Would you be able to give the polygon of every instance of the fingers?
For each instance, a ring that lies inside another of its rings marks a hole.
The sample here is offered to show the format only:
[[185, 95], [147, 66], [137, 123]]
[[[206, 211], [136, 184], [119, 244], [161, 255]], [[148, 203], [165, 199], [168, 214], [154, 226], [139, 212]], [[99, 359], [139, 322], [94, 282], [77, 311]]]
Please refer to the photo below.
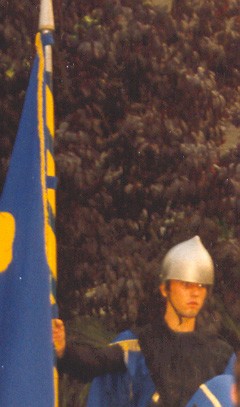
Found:
[[53, 328], [59, 329], [64, 327], [64, 324], [62, 320], [60, 319], [52, 319], [52, 322]]
[[64, 324], [62, 320], [58, 319], [53, 319], [52, 322], [52, 335], [53, 343], [57, 356], [58, 357], [62, 357], [64, 353], [66, 345], [66, 337]]

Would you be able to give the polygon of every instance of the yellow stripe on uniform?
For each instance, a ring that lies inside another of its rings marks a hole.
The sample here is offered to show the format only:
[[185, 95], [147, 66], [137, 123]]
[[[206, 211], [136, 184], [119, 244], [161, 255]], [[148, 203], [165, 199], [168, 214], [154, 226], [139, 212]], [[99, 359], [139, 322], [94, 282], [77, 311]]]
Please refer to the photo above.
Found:
[[121, 347], [124, 352], [129, 351], [140, 351], [140, 347], [139, 342], [137, 339], [131, 339], [129, 340], [125, 340], [117, 342], [112, 343], [110, 346], [112, 345], [116, 345], [117, 344]]
[[200, 387], [200, 388], [207, 397], [212, 403], [214, 407], [222, 407], [222, 405], [216, 397], [205, 384], [202, 384]]
[[112, 343], [111, 345], [115, 345], [116, 344], [120, 346], [124, 354], [124, 361], [126, 365], [128, 364], [129, 356], [129, 351], [136, 352], [140, 351], [140, 347], [139, 342], [137, 339], [130, 339], [128, 340], [124, 340]]

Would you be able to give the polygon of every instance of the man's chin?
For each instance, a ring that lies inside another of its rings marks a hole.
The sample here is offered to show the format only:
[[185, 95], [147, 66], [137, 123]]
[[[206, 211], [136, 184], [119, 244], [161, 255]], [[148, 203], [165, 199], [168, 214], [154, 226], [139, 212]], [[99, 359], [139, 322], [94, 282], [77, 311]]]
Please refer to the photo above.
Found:
[[192, 319], [192, 318], [196, 318], [199, 312], [200, 311], [191, 311], [187, 312], [183, 314], [182, 315], [183, 318]]

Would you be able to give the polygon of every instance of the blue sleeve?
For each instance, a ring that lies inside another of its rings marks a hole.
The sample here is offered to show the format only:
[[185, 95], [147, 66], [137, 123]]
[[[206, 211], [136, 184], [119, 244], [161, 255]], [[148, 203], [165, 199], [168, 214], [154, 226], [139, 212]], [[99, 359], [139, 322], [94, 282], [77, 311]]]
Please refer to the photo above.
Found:
[[[87, 406], [88, 407], [145, 407], [149, 406], [152, 396], [155, 391], [155, 387], [150, 376], [146, 366], [144, 357], [140, 351], [129, 351], [128, 354], [127, 368], [125, 372], [122, 372], [102, 375], [94, 379], [91, 386]], [[123, 331], [113, 342], [125, 341], [138, 338], [130, 331]]]
[[211, 407], [214, 405], [229, 407], [234, 407], [231, 400], [231, 387], [233, 383], [234, 379], [232, 375], [223, 374], [215, 377], [212, 379], [201, 385], [197, 391], [193, 396], [189, 402], [187, 403], [186, 407]]
[[229, 374], [234, 375], [234, 368], [236, 359], [236, 355], [237, 354], [233, 353], [229, 360], [224, 372], [224, 374]]

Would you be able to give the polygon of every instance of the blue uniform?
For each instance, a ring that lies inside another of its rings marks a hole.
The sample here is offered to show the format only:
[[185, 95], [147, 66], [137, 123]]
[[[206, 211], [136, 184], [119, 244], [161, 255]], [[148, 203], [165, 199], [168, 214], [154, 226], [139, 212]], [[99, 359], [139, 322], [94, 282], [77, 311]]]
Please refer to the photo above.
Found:
[[91, 387], [87, 405], [87, 407], [145, 407], [149, 405], [153, 396], [157, 397], [155, 391], [155, 387], [145, 363], [145, 359], [140, 349], [137, 337], [130, 331], [125, 331], [118, 336], [114, 342], [119, 344], [123, 348], [127, 368], [126, 372], [107, 374], [98, 377], [94, 379]]
[[187, 404], [186, 407], [232, 407], [234, 406], [231, 400], [231, 387], [234, 381], [233, 375], [228, 374], [224, 374], [215, 377], [200, 386], [198, 390]]
[[[145, 362], [145, 357], [139, 345], [138, 337], [129, 330], [120, 334], [114, 342], [120, 345], [124, 354], [124, 358], [127, 369], [125, 371], [102, 375], [94, 379], [90, 391], [87, 407], [148, 407], [151, 405], [157, 405], [160, 398]], [[229, 373], [216, 377], [200, 387], [186, 407], [195, 407], [222, 406], [231, 407], [230, 400], [230, 386], [232, 382], [232, 377], [231, 373], [234, 362], [235, 355], [230, 360], [224, 373]], [[175, 406], [176, 402], [171, 401], [171, 396], [167, 404], [163, 403], [165, 407]], [[220, 404], [211, 404], [213, 400], [219, 400]], [[191, 366], [189, 366], [189, 375], [192, 371]], [[187, 398], [185, 403], [180, 404], [186, 406]], [[167, 373], [167, 366], [165, 370]]]
[[229, 361], [223, 374], [215, 377], [205, 383], [201, 385], [189, 402], [186, 407], [210, 407], [212, 406], [231, 407], [233, 406], [231, 398], [231, 387], [234, 382], [234, 367], [236, 359], [236, 354], [233, 354]]

